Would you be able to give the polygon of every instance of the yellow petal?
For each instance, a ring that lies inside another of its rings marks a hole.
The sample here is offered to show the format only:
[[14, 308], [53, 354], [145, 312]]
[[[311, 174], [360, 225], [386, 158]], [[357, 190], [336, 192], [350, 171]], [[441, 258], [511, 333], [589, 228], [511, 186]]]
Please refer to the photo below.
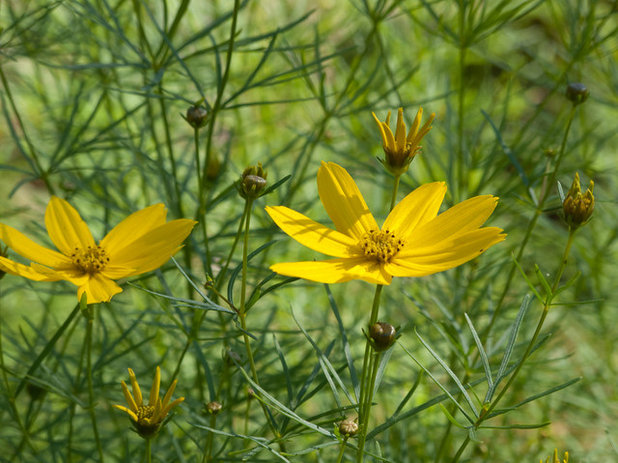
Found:
[[414, 277], [427, 275], [443, 271], [458, 266], [475, 258], [495, 244], [504, 240], [506, 236], [501, 229], [494, 227], [487, 227], [468, 232], [442, 241], [435, 246], [420, 247], [410, 252], [404, 257], [397, 255], [390, 264], [386, 264], [386, 270], [394, 276], [403, 276]]
[[372, 115], [377, 124], [381, 134], [383, 146], [387, 146], [387, 137], [385, 132], [384, 125], [377, 117], [372, 111]]
[[362, 256], [357, 258], [335, 259], [323, 261], [314, 261], [279, 263], [271, 266], [270, 269], [277, 273], [288, 276], [301, 278], [322, 283], [340, 283], [349, 281], [355, 279], [360, 279], [371, 283], [384, 284], [390, 284], [390, 275], [384, 272], [382, 267], [372, 263]]
[[406, 246], [400, 253], [401, 257], [405, 256], [416, 246], [421, 246], [425, 247], [434, 245], [447, 238], [479, 228], [489, 217], [495, 208], [498, 200], [497, 197], [490, 195], [484, 195], [471, 198], [456, 205], [436, 217], [432, 220], [414, 229], [407, 239]]
[[123, 393], [125, 397], [125, 399], [130, 408], [133, 412], [137, 413], [138, 409], [138, 407], [125, 382], [121, 380], [121, 384], [123, 389]]
[[430, 221], [436, 217], [446, 192], [446, 184], [443, 182], [435, 182], [422, 185], [410, 193], [393, 208], [381, 229], [395, 232], [397, 237], [406, 241], [412, 232], [418, 227]]
[[70, 255], [76, 247], [83, 248], [90, 246], [95, 246], [94, 240], [86, 224], [81, 218], [76, 210], [66, 201], [58, 197], [52, 196], [45, 213], [45, 222], [48, 233], [52, 241], [60, 251], [66, 255]]
[[378, 229], [377, 225], [353, 179], [344, 168], [334, 163], [327, 163], [323, 162], [318, 172], [317, 178], [319, 195], [323, 205], [338, 231], [359, 240], [369, 231]]
[[0, 256], [0, 270], [10, 274], [27, 278], [34, 281], [56, 281], [64, 279], [60, 274], [50, 269], [44, 268], [48, 271], [42, 272], [38, 271], [37, 267], [29, 266], [14, 262], [7, 258]]
[[115, 404], [112, 405], [112, 406], [118, 409], [127, 413], [133, 421], [137, 423], [138, 422], [138, 418], [136, 414], [131, 410], [123, 406]]
[[169, 222], [146, 233], [137, 240], [118, 250], [112, 255], [110, 255], [110, 265], [115, 266], [130, 268], [135, 270], [124, 276], [131, 276], [147, 272], [155, 269], [159, 267], [169, 260], [172, 255], [179, 250], [181, 244], [189, 234], [197, 222], [186, 219], [177, 219]]
[[162, 408], [164, 409], [168, 406], [168, 402], [170, 401], [177, 384], [177, 379], [175, 379], [170, 386], [167, 391], [162, 402]]
[[141, 391], [134, 372], [131, 368], [128, 368], [128, 370], [133, 391], [133, 396], [137, 407], [139, 407], [143, 405], [143, 399]]
[[400, 107], [398, 110], [397, 124], [395, 136], [396, 144], [397, 149], [403, 151], [406, 146], [406, 127], [403, 116], [403, 108]]
[[71, 260], [64, 255], [39, 245], [14, 228], [0, 223], [0, 240], [4, 242], [11, 249], [21, 256], [29, 260], [51, 267], [56, 267], [63, 264], [70, 264]]
[[282, 206], [275, 207], [265, 207], [266, 211], [277, 225], [287, 234], [303, 245], [318, 252], [335, 257], [349, 257], [353, 255], [354, 249], [357, 245], [357, 241], [347, 235], [331, 229], [320, 224], [297, 212]]
[[159, 398], [159, 394], [160, 382], [161, 378], [159, 365], [157, 366], [150, 393], [149, 400], [149, 406], [155, 406]]
[[185, 398], [183, 397], [179, 397], [181, 398], [176, 399], [168, 405], [162, 409], [160, 414], [163, 419], [169, 412], [173, 407], [179, 404], [185, 400]]
[[104, 248], [108, 254], [113, 254], [120, 249], [135, 241], [148, 232], [166, 223], [166, 209], [164, 205], [160, 203], [145, 208], [130, 215], [113, 228], [100, 242], [100, 246]]
[[423, 109], [424, 108], [420, 107], [416, 114], [415, 119], [410, 129], [409, 133], [407, 137], [407, 143], [412, 144], [420, 126], [420, 125], [422, 118], [423, 113]]
[[99, 273], [100, 274], [91, 275], [83, 285], [79, 286], [77, 296], [80, 301], [82, 296], [85, 292], [87, 296], [87, 303], [90, 304], [102, 302], [107, 302], [116, 294], [122, 292], [122, 288], [120, 287], [112, 280]]

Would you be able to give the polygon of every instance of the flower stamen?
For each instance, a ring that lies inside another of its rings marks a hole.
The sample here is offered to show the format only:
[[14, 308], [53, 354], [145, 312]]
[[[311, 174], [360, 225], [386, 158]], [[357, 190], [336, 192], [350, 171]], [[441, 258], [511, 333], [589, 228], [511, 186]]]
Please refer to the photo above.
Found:
[[396, 237], [396, 235], [391, 231], [387, 229], [385, 230], [371, 230], [361, 238], [360, 246], [363, 252], [366, 256], [375, 258], [378, 262], [385, 263], [389, 262], [404, 246], [404, 242]]
[[88, 246], [85, 250], [76, 246], [70, 256], [74, 265], [87, 274], [93, 275], [102, 271], [106, 266], [110, 260], [105, 250], [101, 246], [97, 245], [98, 246]]
[[137, 415], [138, 420], [138, 424], [145, 425], [150, 423], [155, 411], [155, 407], [151, 405], [142, 405], [138, 406]]

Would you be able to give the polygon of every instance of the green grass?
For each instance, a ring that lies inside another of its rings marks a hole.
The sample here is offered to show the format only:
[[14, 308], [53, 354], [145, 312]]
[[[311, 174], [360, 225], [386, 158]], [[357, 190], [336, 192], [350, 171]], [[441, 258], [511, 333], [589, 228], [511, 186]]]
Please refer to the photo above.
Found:
[[[124, 402], [119, 380], [128, 380], [127, 367], [134, 369], [143, 388], [148, 389], [157, 364], [162, 368], [162, 391], [177, 377], [176, 397], [186, 397], [152, 444], [153, 461], [201, 462], [210, 437], [212, 461], [336, 461], [341, 444], [333, 430], [342, 419], [353, 414], [374, 287], [365, 282], [325, 285], [273, 275], [268, 267], [276, 262], [321, 258], [280, 232], [264, 211], [265, 205], [286, 205], [322, 223], [330, 223], [317, 195], [315, 176], [321, 161], [336, 161], [352, 174], [379, 221], [387, 215], [393, 180], [375, 158], [384, 156], [372, 111], [381, 119], [403, 105], [409, 126], [419, 105], [437, 115], [421, 151], [401, 180], [399, 199], [424, 182], [445, 181], [449, 187], [445, 207], [479, 194], [496, 194], [501, 200], [488, 224], [504, 228], [508, 239], [461, 267], [428, 277], [395, 279], [383, 292], [379, 319], [400, 327], [372, 409], [365, 462], [535, 462], [557, 449], [570, 451], [570, 462], [614, 461], [617, 454], [617, 303], [616, 122], [618, 115], [616, 1], [555, 1], [244, 1], [8, 0], [0, 3], [0, 170], [0, 221], [19, 229], [38, 242], [51, 246], [42, 219], [52, 193], [73, 203], [99, 239], [129, 213], [158, 202], [166, 203], [169, 218], [194, 218], [199, 221], [185, 247], [161, 269], [123, 282], [123, 293], [94, 308], [92, 354], [93, 412], [105, 461], [144, 461], [144, 445], [124, 414], [110, 406]], [[62, 332], [58, 331], [76, 304], [75, 287], [67, 283], [38, 283], [7, 274], [1, 281], [0, 461], [99, 461], [89, 406], [85, 319], [79, 314]], [[554, 300], [538, 339], [542, 344], [523, 365], [495, 410], [505, 411], [469, 432], [467, 420], [444, 390], [469, 414], [470, 404], [436, 357], [449, 366], [478, 410], [487, 392], [486, 367], [496, 379], [505, 351], [512, 347], [503, 387], [524, 355], [544, 308], [531, 289], [544, 295], [541, 274], [553, 284], [570, 231], [562, 220], [560, 188], [566, 193], [577, 171], [585, 184], [594, 179], [595, 211], [591, 221], [577, 231], [560, 283], [566, 288]], [[253, 384], [239, 317], [208, 309], [198, 328], [200, 310], [181, 300], [204, 301], [182, 272], [206, 295], [228, 310], [225, 300], [202, 286], [210, 276], [238, 306], [241, 292], [242, 237], [233, 249], [245, 204], [235, 186], [244, 168], [259, 162], [267, 169], [269, 185], [287, 179], [253, 204], [248, 253], [274, 241], [249, 260], [246, 288], [251, 306], [246, 321], [260, 385]], [[591, 91], [588, 101], [574, 108], [564, 93], [571, 82], [582, 82]], [[197, 132], [182, 118], [194, 103], [208, 109], [207, 124]], [[275, 424], [269, 426], [257, 399], [247, 398], [250, 385], [264, 397]], [[215, 399], [224, 405], [214, 424], [203, 407]], [[528, 301], [517, 337], [508, 342], [522, 303]], [[466, 314], [484, 346], [488, 362], [482, 362]], [[34, 364], [27, 388], [16, 397], [21, 380]], [[342, 461], [356, 461], [353, 437]], [[47, 346], [51, 350], [37, 367], [35, 360]], [[220, 273], [231, 252], [229, 271]]]

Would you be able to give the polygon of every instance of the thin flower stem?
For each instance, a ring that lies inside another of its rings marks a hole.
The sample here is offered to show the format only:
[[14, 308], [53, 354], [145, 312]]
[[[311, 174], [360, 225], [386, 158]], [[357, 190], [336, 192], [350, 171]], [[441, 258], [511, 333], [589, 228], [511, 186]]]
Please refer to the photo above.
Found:
[[[207, 439], [204, 452], [203, 454], [202, 463], [206, 463], [211, 460], [212, 448], [214, 434], [212, 431], [208, 431]], [[210, 420], [210, 428], [214, 429], [216, 425], [216, 414], [212, 414]]]
[[[369, 338], [367, 338], [363, 363], [363, 367], [361, 373], [360, 389], [359, 408], [359, 433], [357, 458], [357, 462], [362, 463], [364, 456], [364, 448], [366, 440], [367, 430], [363, 423], [368, 422], [368, 416], [370, 409], [367, 405], [367, 396], [370, 394], [368, 390], [373, 390], [373, 384], [370, 384], [371, 380], [371, 370], [370, 365], [372, 358], [371, 354], [373, 349]], [[375, 290], [369, 324], [366, 326], [370, 327], [377, 322], [380, 302], [380, 296], [384, 285], [377, 285]]]
[[396, 175], [394, 181], [393, 189], [389, 211], [392, 211], [396, 203], [398, 190], [400, 182], [400, 175]]
[[573, 241], [574, 234], [574, 230], [570, 229], [567, 241], [554, 282], [551, 288], [551, 293], [546, 295], [543, 311], [540, 318], [534, 333], [521, 360], [507, 382], [504, 387], [490, 405], [486, 414], [490, 413], [497, 405], [514, 381], [527, 359], [529, 358], [539, 336], [543, 325], [548, 314], [553, 300], [556, 294], [562, 275], [564, 271]]
[[[577, 106], [572, 106], [567, 123], [561, 144], [560, 150], [557, 156], [556, 162], [549, 181], [543, 183], [535, 212], [527, 228], [526, 233], [521, 243], [518, 251], [516, 257], [518, 261], [522, 258], [524, 251], [539, 218], [543, 211], [546, 199], [549, 197], [548, 191], [555, 183], [558, 172], [565, 153], [566, 144]], [[486, 341], [496, 321], [500, 315], [517, 268], [515, 264], [513, 263], [508, 274], [505, 285], [496, 306], [489, 323], [483, 331], [481, 338], [483, 342]]]
[[[534, 347], [540, 334], [559, 285], [561, 278], [566, 267], [568, 257], [572, 246], [575, 230], [570, 228], [566, 245], [561, 258], [559, 267], [550, 291], [546, 296], [542, 313], [538, 322], [534, 333], [522, 357], [517, 366], [500, 392], [478, 419], [474, 425], [477, 429], [495, 408], [510, 388], [521, 370], [524, 364], [531, 355]], [[457, 463], [461, 455], [470, 441], [469, 435], [467, 436], [451, 463]]]
[[152, 451], [151, 449], [152, 439], [148, 438], [146, 439], [145, 440], [145, 455], [146, 461], [147, 463], [151, 463], [152, 461]]
[[[195, 153], [194, 153], [196, 169], [196, 173], [198, 184], [198, 190], [197, 194], [198, 198], [198, 210], [195, 219], [202, 225], [203, 242], [206, 255], [210, 256], [207, 227], [207, 222], [205, 219], [206, 207], [205, 200], [206, 194], [203, 175], [200, 158], [199, 139], [199, 128], [194, 128], [194, 143]], [[204, 269], [208, 272], [209, 268]], [[207, 262], [210, 261], [208, 257]]]
[[92, 340], [93, 322], [95, 305], [87, 306], [85, 311], [86, 319], [86, 355], [87, 381], [89, 398], [88, 411], [91, 419], [93, 432], [99, 456], [99, 461], [103, 463], [104, 458], [101, 441], [99, 435], [97, 426], [96, 415], [94, 410], [95, 402], [92, 374]]
[[462, 443], [459, 448], [457, 452], [451, 461], [451, 463], [457, 463], [470, 441], [470, 439], [469, 434]]
[[335, 463], [341, 463], [344, 453], [345, 453], [346, 445], [348, 438], [346, 437], [345, 436], [341, 442], [340, 449]]
[[[243, 241], [242, 270], [241, 283], [241, 295], [239, 311], [238, 311], [245, 348], [251, 371], [253, 380], [259, 385], [259, 381], [251, 346], [246, 323], [246, 295], [248, 255], [248, 243], [250, 226], [251, 212], [253, 201], [252, 199], [246, 199], [246, 210], [245, 227]], [[265, 417], [270, 427], [276, 438], [281, 437], [270, 417], [265, 404], [260, 399], [259, 401]], [[283, 442], [279, 442], [281, 449], [284, 450], [284, 446]]]

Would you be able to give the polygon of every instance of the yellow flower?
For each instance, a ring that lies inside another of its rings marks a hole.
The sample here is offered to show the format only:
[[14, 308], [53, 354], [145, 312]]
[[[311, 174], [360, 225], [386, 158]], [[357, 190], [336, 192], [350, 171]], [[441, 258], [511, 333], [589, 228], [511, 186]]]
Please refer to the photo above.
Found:
[[563, 202], [563, 209], [565, 220], [570, 227], [575, 229], [584, 224], [589, 220], [594, 210], [595, 202], [593, 193], [594, 183], [591, 179], [588, 189], [583, 195], [581, 191], [580, 181], [578, 173], [576, 172], [573, 183], [566, 196]]
[[[545, 463], [568, 463], [569, 457], [568, 451], [564, 453], [564, 460], [562, 461], [559, 460], [557, 449], [554, 450], [553, 460], [550, 456]], [[541, 458], [540, 463], [543, 463], [543, 460]]]
[[386, 159], [380, 161], [393, 175], [398, 176], [406, 172], [410, 163], [421, 148], [419, 144], [424, 136], [428, 133], [431, 128], [431, 124], [436, 115], [431, 113], [429, 120], [420, 128], [423, 112], [422, 106], [417, 113], [413, 124], [406, 137], [406, 127], [403, 117], [403, 108], [398, 109], [397, 125], [395, 134], [394, 136], [390, 128], [390, 119], [391, 113], [389, 111], [385, 122], [381, 122], [373, 112], [372, 114], [382, 135], [383, 148], [386, 155]]
[[114, 403], [114, 407], [127, 413], [129, 416], [137, 432], [144, 438], [149, 438], [156, 434], [167, 415], [172, 408], [184, 401], [184, 397], [179, 398], [170, 403], [170, 400], [178, 381], [175, 379], [162, 400], [159, 395], [160, 383], [160, 369], [157, 365], [155, 377], [152, 384], [148, 404], [144, 403], [141, 391], [135, 375], [132, 369], [128, 368], [133, 394], [133, 396], [124, 381], [121, 381], [123, 392], [129, 408]]
[[337, 283], [357, 279], [379, 284], [390, 284], [392, 276], [413, 277], [428, 275], [458, 266], [476, 257], [493, 245], [506, 239], [501, 229], [493, 227], [480, 228], [494, 210], [498, 199], [490, 195], [478, 196], [461, 202], [438, 216], [438, 212], [447, 188], [443, 182], [424, 184], [409, 194], [390, 212], [381, 229], [377, 224], [355, 183], [346, 170], [334, 163], [323, 163], [317, 177], [319, 196], [336, 229], [330, 229], [284, 206], [267, 207], [266, 211], [282, 230], [303, 245], [336, 258], [322, 261], [279, 263], [270, 267], [274, 272], [324, 283]]
[[130, 215], [108, 233], [97, 245], [88, 227], [73, 207], [63, 199], [53, 196], [48, 204], [45, 215], [45, 224], [51, 240], [60, 252], [40, 246], [12, 227], [0, 223], [0, 240], [19, 255], [32, 261], [29, 266], [17, 263], [5, 257], [0, 257], [0, 271], [28, 278], [37, 281], [53, 281], [66, 280], [78, 286], [77, 296], [80, 300], [84, 292], [87, 296], [87, 304], [107, 301], [122, 290], [113, 280], [145, 273], [160, 267], [178, 250], [197, 222], [186, 219], [174, 220], [166, 223], [166, 210], [163, 204], [155, 204]]

